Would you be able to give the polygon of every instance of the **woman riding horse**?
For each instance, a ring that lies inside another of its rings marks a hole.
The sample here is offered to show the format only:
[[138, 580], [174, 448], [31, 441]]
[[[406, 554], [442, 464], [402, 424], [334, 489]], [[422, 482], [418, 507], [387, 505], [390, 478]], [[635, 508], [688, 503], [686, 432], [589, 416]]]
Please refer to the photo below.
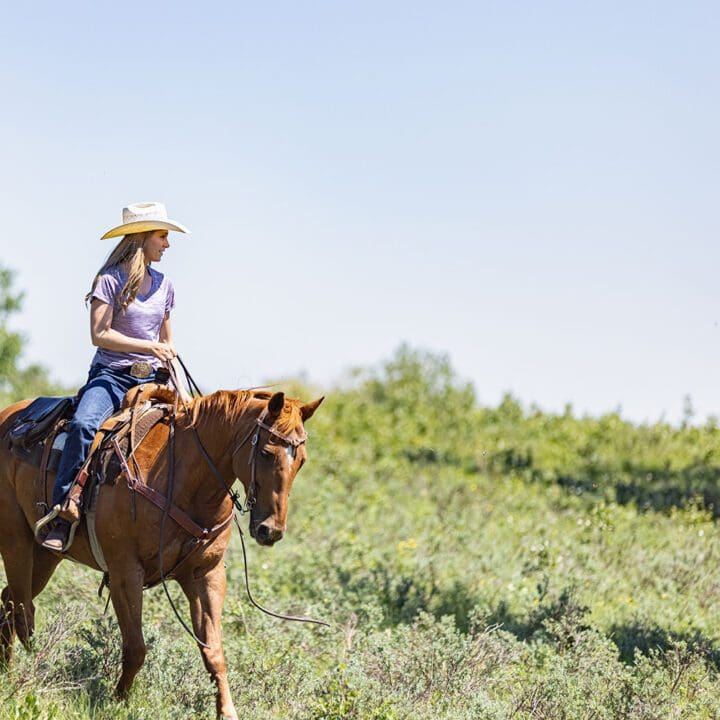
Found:
[[119, 410], [123, 395], [134, 386], [154, 380], [157, 368], [177, 355], [172, 340], [170, 313], [174, 305], [174, 289], [169, 279], [151, 267], [151, 263], [160, 261], [168, 246], [168, 231], [189, 232], [181, 223], [168, 219], [165, 206], [156, 202], [142, 202], [123, 208], [123, 223], [104, 234], [101, 239], [122, 237], [96, 275], [85, 299], [90, 302], [91, 341], [98, 348], [92, 361], [87, 381], [78, 394], [79, 402], [71, 423], [55, 481], [52, 501], [53, 507], [61, 506], [60, 512], [42, 546], [55, 551], [62, 551], [66, 544], [71, 525], [79, 516], [78, 509], [67, 494], [85, 460], [96, 432], [105, 419]]
[[[67, 527], [59, 527], [49, 551], [35, 542], [39, 488], [37, 466], [18, 459], [7, 442], [0, 442], [0, 553], [7, 583], [0, 593], [0, 672], [11, 660], [16, 636], [27, 647], [35, 627], [34, 599], [42, 592], [61, 560], [65, 557], [108, 574], [109, 591], [122, 637], [122, 669], [116, 688], [116, 696], [125, 699], [147, 653], [142, 628], [143, 589], [169, 578], [177, 581], [188, 601], [192, 625], [207, 670], [216, 686], [215, 701], [218, 718], [238, 720], [231, 695], [222, 643], [222, 610], [227, 586], [224, 559], [235, 511], [248, 512], [250, 534], [260, 545], [269, 546], [281, 540], [286, 530], [289, 496], [296, 475], [307, 459], [305, 425], [323, 400], [302, 404], [281, 392], [222, 390], [196, 398], [171, 413], [169, 421], [156, 424], [133, 451], [133, 472], [108, 478], [94, 498], [94, 542], [87, 525], [79, 522], [72, 545], [60, 553]], [[100, 270], [90, 293], [92, 339], [99, 348], [91, 367], [58, 475], [53, 501], [59, 504], [82, 462], [100, 422], [117, 408], [123, 393], [136, 384], [153, 379], [154, 369], [175, 356], [168, 317], [174, 301], [171, 284], [148, 265], [159, 260], [167, 246], [167, 230], [187, 231], [167, 217], [163, 206], [151, 202], [125, 208], [122, 224], [104, 237], [126, 235]], [[0, 439], [4, 438], [31, 401], [22, 400], [0, 411]], [[246, 497], [244, 509], [232, 488], [239, 479]], [[43, 497], [53, 483], [52, 473], [40, 478]]]

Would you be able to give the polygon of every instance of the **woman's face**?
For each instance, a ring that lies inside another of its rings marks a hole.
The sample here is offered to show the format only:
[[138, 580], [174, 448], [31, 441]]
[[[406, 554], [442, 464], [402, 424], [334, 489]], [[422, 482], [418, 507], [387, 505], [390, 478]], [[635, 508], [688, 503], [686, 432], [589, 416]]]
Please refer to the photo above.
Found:
[[168, 230], [155, 230], [146, 239], [143, 246], [144, 258], [146, 263], [155, 262], [159, 262], [165, 250], [170, 247], [168, 239]]

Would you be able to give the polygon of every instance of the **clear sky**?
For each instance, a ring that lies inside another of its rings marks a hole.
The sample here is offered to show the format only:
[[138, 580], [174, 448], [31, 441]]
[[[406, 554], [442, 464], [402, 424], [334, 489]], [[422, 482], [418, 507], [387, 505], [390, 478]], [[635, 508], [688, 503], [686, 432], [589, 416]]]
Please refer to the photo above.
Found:
[[331, 385], [349, 367], [387, 359], [401, 342], [448, 354], [461, 377], [474, 381], [481, 402], [496, 403], [505, 390], [549, 410], [568, 403], [594, 414], [619, 408], [631, 420], [680, 419], [685, 394], [690, 394], [699, 416], [720, 413], [718, 260], [720, 167], [720, 4], [713, 2], [431, 2], [330, 0], [323, 2], [40, 2], [6, 5], [0, 26], [0, 263], [15, 270], [26, 300], [16, 324], [29, 338], [26, 360], [41, 361], [66, 383], [82, 382], [92, 355], [83, 295], [110, 246], [97, 238], [120, 221], [123, 204], [146, 200], [165, 201], [171, 216], [192, 228], [192, 236], [171, 235], [172, 246], [158, 266], [176, 284], [175, 337], [181, 353], [204, 389], [247, 386], [304, 372], [310, 380]]

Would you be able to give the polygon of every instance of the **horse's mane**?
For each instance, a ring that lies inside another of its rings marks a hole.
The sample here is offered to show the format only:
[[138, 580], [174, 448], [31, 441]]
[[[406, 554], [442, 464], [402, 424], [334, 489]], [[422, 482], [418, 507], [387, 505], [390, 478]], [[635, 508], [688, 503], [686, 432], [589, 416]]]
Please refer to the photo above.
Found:
[[[217, 417], [230, 424], [235, 425], [246, 411], [253, 401], [269, 401], [273, 393], [266, 390], [220, 390], [213, 393], [195, 398], [187, 405], [191, 420], [191, 425], [196, 426], [203, 418]], [[279, 417], [275, 421], [275, 426], [280, 433], [290, 433], [302, 424], [302, 420], [297, 399], [286, 398], [284, 405]]]

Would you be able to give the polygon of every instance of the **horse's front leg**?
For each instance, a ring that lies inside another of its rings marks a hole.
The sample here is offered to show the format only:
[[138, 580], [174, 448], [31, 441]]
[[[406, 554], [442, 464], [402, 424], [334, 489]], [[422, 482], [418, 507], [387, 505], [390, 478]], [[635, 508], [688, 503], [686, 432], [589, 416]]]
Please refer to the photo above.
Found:
[[110, 567], [110, 594], [117, 618], [122, 637], [122, 673], [116, 688], [116, 694], [121, 700], [126, 698], [135, 676], [144, 662], [146, 651], [142, 628], [143, 572], [139, 565], [129, 563], [120, 567]]
[[222, 633], [221, 616], [226, 590], [226, 577], [223, 563], [221, 558], [215, 565], [209, 568], [198, 568], [193, 572], [189, 572], [178, 580], [189, 602], [193, 628], [196, 635], [207, 647], [200, 646], [204, 664], [217, 688], [216, 701], [217, 717], [226, 720], [237, 720], [237, 714], [230, 693], [225, 659], [222, 644]]

